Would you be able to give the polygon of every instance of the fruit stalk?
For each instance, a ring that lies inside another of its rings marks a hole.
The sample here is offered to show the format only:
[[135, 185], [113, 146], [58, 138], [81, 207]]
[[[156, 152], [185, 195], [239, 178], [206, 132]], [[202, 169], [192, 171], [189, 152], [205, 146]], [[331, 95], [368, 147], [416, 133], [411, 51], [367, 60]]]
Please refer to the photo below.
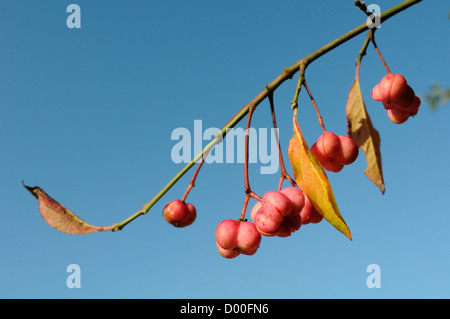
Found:
[[275, 131], [275, 136], [278, 149], [279, 158], [280, 166], [280, 177], [278, 189], [280, 191], [284, 180], [286, 179], [290, 182], [293, 187], [297, 184], [295, 182], [287, 172], [285, 167], [280, 143], [278, 133], [277, 123], [276, 120], [274, 103], [273, 96], [273, 92], [271, 92], [268, 97], [270, 104], [271, 111], [272, 117], [273, 127]]

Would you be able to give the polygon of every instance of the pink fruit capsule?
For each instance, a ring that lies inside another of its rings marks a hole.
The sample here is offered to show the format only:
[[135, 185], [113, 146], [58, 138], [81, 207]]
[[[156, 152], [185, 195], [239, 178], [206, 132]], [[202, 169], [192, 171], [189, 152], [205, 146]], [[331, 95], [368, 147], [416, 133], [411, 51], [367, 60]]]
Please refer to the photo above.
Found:
[[378, 89], [383, 101], [394, 100], [400, 97], [407, 88], [407, 81], [402, 75], [398, 74], [393, 74], [391, 73], [382, 78], [379, 84], [379, 88]]
[[175, 200], [167, 204], [166, 204], [163, 210], [163, 216], [166, 221], [176, 227], [183, 227], [187, 226], [191, 224], [195, 221], [196, 217], [196, 211], [195, 207], [191, 204], [187, 204], [180, 200]]
[[217, 226], [215, 234], [217, 248], [221, 256], [228, 258], [234, 258], [240, 254], [253, 255], [259, 247], [261, 240], [261, 234], [257, 231], [256, 226], [252, 223], [247, 221], [233, 220], [228, 219], [223, 221]]
[[287, 216], [290, 214], [292, 207], [291, 201], [282, 193], [278, 191], [267, 191], [263, 196], [261, 200], [262, 207], [266, 213], [274, 214], [277, 213], [283, 216]]

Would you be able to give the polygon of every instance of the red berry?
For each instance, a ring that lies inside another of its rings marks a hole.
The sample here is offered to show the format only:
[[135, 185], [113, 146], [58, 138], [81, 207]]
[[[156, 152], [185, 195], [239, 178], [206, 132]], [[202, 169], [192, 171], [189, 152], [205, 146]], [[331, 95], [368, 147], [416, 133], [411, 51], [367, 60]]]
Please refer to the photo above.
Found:
[[254, 222], [256, 214], [259, 210], [261, 207], [262, 209], [262, 205], [260, 201], [258, 201], [253, 207], [251, 211], [251, 218]]
[[292, 207], [291, 200], [282, 193], [278, 191], [267, 191], [263, 196], [261, 201], [263, 210], [268, 213], [276, 212], [283, 216], [287, 216], [290, 214]]
[[412, 88], [408, 85], [407, 86], [407, 87], [403, 94], [398, 97], [394, 99], [385, 100], [384, 99], [383, 104], [386, 109], [396, 108], [401, 109], [407, 109], [411, 106], [414, 101], [415, 97], [415, 94]]
[[316, 223], [320, 222], [323, 218], [323, 216], [319, 214], [312, 204], [309, 198], [305, 195], [305, 205], [301, 213], [302, 223], [303, 225], [311, 223]]
[[414, 91], [407, 83], [404, 77], [399, 74], [387, 74], [372, 90], [371, 96], [374, 100], [383, 102], [384, 109], [388, 110], [387, 114], [389, 118], [393, 123], [400, 124], [406, 122], [410, 116], [416, 115], [421, 102], [419, 97], [415, 96]]
[[313, 144], [310, 149], [312, 153], [325, 169], [332, 172], [339, 172], [346, 165], [348, 165], [354, 162], [358, 156], [359, 150], [355, 142], [349, 137], [341, 135], [338, 136], [331, 132], [326, 132], [319, 137], [316, 143]]
[[195, 207], [191, 204], [187, 204], [180, 200], [175, 200], [167, 204], [166, 204], [163, 210], [163, 216], [166, 221], [176, 227], [184, 227], [190, 225], [195, 221], [196, 217], [196, 211]]
[[410, 108], [404, 111], [407, 111], [413, 116], [417, 115], [419, 108], [421, 104], [421, 101], [419, 97], [415, 96], [415, 98], [413, 102], [410, 107]]
[[384, 99], [380, 91], [380, 85], [378, 84], [372, 89], [371, 96], [375, 101], [380, 101], [381, 103]]
[[411, 105], [407, 109], [397, 108], [393, 108], [388, 110], [387, 113], [388, 116], [391, 121], [396, 124], [401, 124], [407, 121], [410, 116], [414, 116], [417, 115], [421, 101], [416, 95]]
[[303, 191], [296, 187], [288, 187], [281, 189], [281, 193], [285, 195], [291, 202], [291, 216], [293, 213], [298, 214], [299, 214], [303, 208], [305, 204], [305, 197]]
[[261, 240], [261, 236], [253, 223], [246, 221], [240, 221], [239, 224], [239, 229], [237, 237], [237, 248], [242, 251], [242, 253], [250, 252], [251, 253], [255, 251], [259, 247]]
[[266, 211], [262, 208], [260, 208], [255, 216], [254, 222], [257, 229], [260, 233], [266, 236], [276, 236], [278, 231], [283, 223], [284, 221], [284, 217], [276, 211]]
[[401, 124], [407, 121], [410, 115], [408, 112], [405, 112], [401, 110], [397, 109], [393, 108], [395, 109], [391, 109], [387, 110], [387, 114], [389, 118], [393, 123], [397, 124]]
[[320, 136], [315, 144], [318, 152], [322, 157], [327, 159], [330, 160], [339, 157], [340, 153], [340, 143], [339, 139], [337, 135], [331, 132], [326, 132]]
[[338, 137], [340, 141], [341, 145], [341, 149], [340, 158], [337, 158], [339, 162], [344, 165], [348, 165], [354, 162], [357, 158], [359, 153], [359, 149], [354, 140], [347, 136], [339, 135]]
[[216, 231], [216, 240], [219, 245], [224, 249], [230, 250], [234, 249], [238, 246], [237, 242], [237, 238], [239, 230], [239, 221], [228, 219], [223, 221], [217, 226]]
[[254, 222], [257, 229], [262, 235], [269, 236], [287, 237], [299, 229], [302, 223], [300, 213], [305, 205], [305, 197], [302, 191], [295, 187], [287, 187], [278, 192], [279, 191], [269, 191], [262, 197], [261, 202], [257, 202], [253, 207], [251, 211], [251, 217]]
[[328, 171], [337, 173], [338, 172], [342, 170], [344, 166], [343, 164], [338, 163], [334, 161], [323, 161], [325, 162], [321, 162], [323, 168]]
[[229, 259], [237, 257], [240, 253], [237, 249], [226, 249], [222, 248], [218, 242], [216, 240], [216, 245], [220, 255], [223, 257], [224, 257]]
[[394, 100], [400, 97], [404, 92], [407, 88], [407, 81], [402, 75], [398, 74], [392, 74], [388, 74], [380, 81], [378, 90], [381, 96], [383, 101]]
[[282, 226], [286, 218], [291, 214], [292, 208], [292, 203], [290, 199], [281, 192], [277, 191], [269, 191], [263, 195], [261, 202], [261, 206], [254, 215], [254, 221], [257, 228], [260, 233], [267, 236], [276, 236], [278, 232]]
[[250, 222], [227, 219], [223, 221], [217, 226], [215, 234], [216, 238], [216, 243], [219, 253], [226, 258], [234, 258], [240, 254], [253, 255], [259, 247], [261, 240], [261, 235], [257, 230], [254, 224]]

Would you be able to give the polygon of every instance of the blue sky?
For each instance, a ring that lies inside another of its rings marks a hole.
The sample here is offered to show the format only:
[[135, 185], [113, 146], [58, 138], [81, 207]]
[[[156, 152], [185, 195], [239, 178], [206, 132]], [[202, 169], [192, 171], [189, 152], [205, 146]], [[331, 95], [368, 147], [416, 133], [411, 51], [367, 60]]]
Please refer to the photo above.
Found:
[[[220, 257], [215, 246], [214, 231], [220, 220], [239, 218], [245, 193], [242, 163], [205, 164], [187, 201], [196, 205], [198, 216], [194, 224], [180, 230], [166, 223], [160, 214], [166, 202], [182, 197], [194, 170], [190, 171], [146, 214], [119, 231], [78, 236], [59, 233], [41, 219], [36, 200], [21, 185], [39, 186], [90, 224], [105, 226], [122, 221], [146, 203], [184, 166], [171, 160], [172, 132], [179, 127], [193, 132], [195, 120], [201, 120], [203, 128], [222, 127], [234, 113], [251, 100], [286, 67], [367, 20], [349, 1], [254, 1], [75, 1], [81, 7], [81, 29], [69, 29], [66, 25], [68, 1], [0, 1], [0, 256], [0, 298], [450, 298], [450, 259], [448, 251], [450, 217], [448, 203], [450, 176], [447, 166], [449, 156], [448, 105], [433, 112], [424, 102], [417, 116], [398, 126], [390, 122], [381, 104], [370, 99], [370, 90], [386, 73], [372, 46], [364, 58], [360, 76], [366, 107], [380, 135], [386, 191], [384, 195], [362, 174], [367, 165], [362, 152], [356, 162], [337, 174], [328, 174], [341, 212], [353, 234], [351, 242], [325, 221], [316, 225], [306, 225], [289, 238], [263, 238], [257, 254], [228, 260]], [[448, 87], [448, 7], [425, 1], [388, 20], [376, 34], [378, 44], [393, 73], [402, 73], [419, 96], [436, 81]], [[355, 73], [354, 63], [365, 36], [360, 35], [310, 65], [305, 74], [329, 131], [346, 134], [345, 103]], [[287, 146], [292, 130], [290, 106], [297, 78], [284, 83], [274, 95], [282, 148], [288, 169]], [[308, 142], [313, 143], [322, 132], [308, 96], [300, 94], [299, 123]], [[250, 182], [254, 191], [261, 194], [277, 187], [279, 174], [260, 174], [261, 163], [250, 164]], [[252, 126], [271, 129], [269, 103], [265, 100], [255, 111]], [[369, 289], [366, 283], [369, 264], [380, 265], [382, 287]], [[77, 264], [81, 270], [81, 288], [67, 288], [68, 265]], [[383, 11], [401, 1], [377, 1]]]

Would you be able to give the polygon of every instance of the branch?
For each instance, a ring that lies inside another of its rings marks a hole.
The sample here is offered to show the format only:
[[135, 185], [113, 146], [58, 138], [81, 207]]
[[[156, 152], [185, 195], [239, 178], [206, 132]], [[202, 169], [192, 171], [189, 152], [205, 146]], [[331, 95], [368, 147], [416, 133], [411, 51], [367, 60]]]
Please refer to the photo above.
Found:
[[[117, 224], [113, 231], [121, 230], [127, 224], [139, 216], [147, 213], [153, 205], [155, 205], [165, 194], [185, 173], [217, 144], [221, 142], [226, 135], [228, 130], [236, 126], [248, 113], [251, 106], [255, 108], [272, 93], [283, 83], [287, 80], [292, 78], [296, 73], [300, 71], [299, 84], [297, 88], [296, 96], [291, 107], [296, 110], [298, 96], [304, 79], [303, 74], [307, 67], [313, 62], [322, 56], [355, 37], [369, 29], [368, 25], [364, 23], [310, 54], [301, 59], [291, 66], [284, 69], [282, 73], [277, 77], [268, 85], [252, 100], [244, 106], [232, 117], [211, 142], [182, 169], [168, 182], [166, 186], [147, 203], [143, 205], [141, 209], [123, 221]], [[407, 0], [387, 10], [380, 15], [380, 21], [383, 22], [406, 9], [422, 1], [423, 0]]]

